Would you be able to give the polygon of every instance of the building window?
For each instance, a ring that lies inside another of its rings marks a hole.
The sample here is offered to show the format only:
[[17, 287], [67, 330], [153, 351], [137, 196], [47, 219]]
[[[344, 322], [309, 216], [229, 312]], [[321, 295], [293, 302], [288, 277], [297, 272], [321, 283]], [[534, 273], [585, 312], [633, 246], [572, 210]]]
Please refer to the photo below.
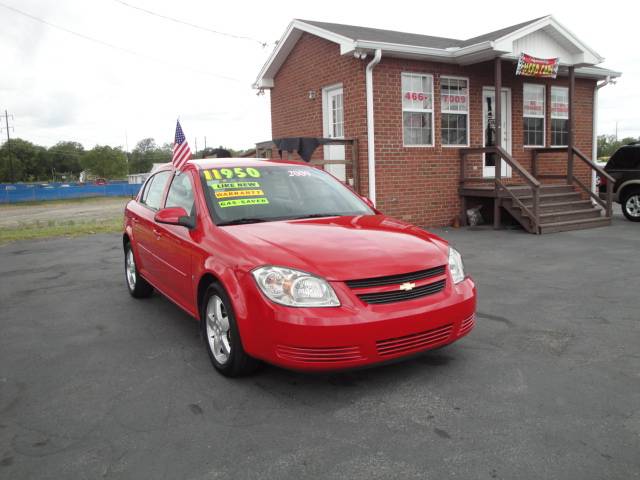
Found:
[[544, 146], [545, 144], [545, 85], [524, 84], [523, 89], [523, 146]]
[[464, 146], [468, 145], [468, 80], [463, 78], [447, 77], [441, 77], [441, 136], [443, 145], [458, 146]]
[[401, 77], [402, 81], [403, 134], [404, 141], [404, 145], [411, 146], [433, 146], [433, 75], [402, 73]]
[[551, 144], [553, 146], [568, 146], [568, 140], [569, 107], [568, 88], [564, 87], [551, 87], [551, 133], [552, 137]]

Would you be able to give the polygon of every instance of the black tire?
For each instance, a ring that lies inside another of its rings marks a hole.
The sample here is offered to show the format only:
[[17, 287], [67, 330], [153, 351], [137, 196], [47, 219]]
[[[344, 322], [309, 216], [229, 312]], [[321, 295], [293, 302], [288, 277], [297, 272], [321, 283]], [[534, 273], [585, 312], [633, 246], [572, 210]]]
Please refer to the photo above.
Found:
[[[153, 294], [154, 289], [139, 273], [135, 262], [135, 258], [129, 242], [124, 244], [124, 251], [125, 281], [129, 293], [135, 298], [147, 298]], [[133, 262], [133, 271], [130, 271], [130, 261]], [[131, 279], [130, 274], [133, 273], [133, 280]]]
[[626, 218], [630, 221], [635, 222], [640, 222], [640, 188], [633, 188], [631, 189], [627, 189], [623, 192], [623, 196], [621, 204], [623, 213]]
[[[207, 352], [214, 367], [222, 374], [228, 377], [236, 377], [250, 374], [258, 367], [259, 362], [246, 354], [243, 347], [232, 304], [225, 290], [218, 283], [212, 283], [207, 289], [202, 299], [200, 307], [201, 330]], [[220, 350], [216, 355], [213, 350], [215, 321], [208, 318], [207, 310], [210, 302], [217, 302], [214, 296], [221, 301], [221, 309], [226, 316], [225, 320], [228, 322], [228, 328], [225, 335], [220, 334], [226, 338], [230, 351], [226, 360], [220, 360], [220, 356], [224, 356], [224, 350]]]

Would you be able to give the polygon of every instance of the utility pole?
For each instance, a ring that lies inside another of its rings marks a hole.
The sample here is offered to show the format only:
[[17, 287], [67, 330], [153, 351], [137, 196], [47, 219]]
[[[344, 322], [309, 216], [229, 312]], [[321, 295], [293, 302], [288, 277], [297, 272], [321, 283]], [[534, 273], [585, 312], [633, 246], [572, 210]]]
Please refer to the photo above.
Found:
[[208, 137], [204, 136], [204, 148], [206, 152], [207, 146], [207, 138]]
[[[13, 166], [10, 139], [10, 128], [13, 129], [13, 127], [10, 127], [8, 122], [9, 116], [13, 121], [14, 119], [13, 115], [8, 114], [7, 110], [5, 110], [5, 124], [7, 136], [7, 146], [9, 162], [10, 170], [10, 179], [13, 184], [15, 180], [14, 177]], [[0, 132], [2, 129], [0, 126]]]
[[197, 158], [197, 154], [198, 150], [197, 143], [197, 137], [195, 137], [195, 153], [194, 158], [198, 159]]

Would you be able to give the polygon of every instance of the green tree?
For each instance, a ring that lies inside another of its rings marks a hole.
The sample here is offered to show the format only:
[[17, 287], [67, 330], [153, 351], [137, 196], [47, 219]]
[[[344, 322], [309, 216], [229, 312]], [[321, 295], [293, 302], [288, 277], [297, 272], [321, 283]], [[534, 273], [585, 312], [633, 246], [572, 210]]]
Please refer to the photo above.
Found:
[[162, 147], [158, 146], [153, 138], [146, 138], [138, 142], [131, 154], [129, 164], [129, 173], [144, 173], [150, 171], [153, 163], [163, 163], [170, 162], [172, 157], [172, 150], [170, 145], [166, 144]]
[[631, 137], [626, 137], [621, 140], [616, 140], [615, 135], [599, 135], [597, 138], [597, 158], [609, 158], [618, 149], [622, 146], [635, 142], [640, 140], [640, 136], [638, 139]]
[[66, 174], [76, 176], [82, 171], [81, 159], [85, 152], [84, 148], [81, 143], [70, 141], [61, 141], [48, 149], [49, 162], [51, 166], [57, 174]]
[[89, 171], [94, 175], [105, 178], [120, 178], [126, 175], [127, 171], [127, 160], [125, 154], [120, 147], [114, 148], [107, 146], [97, 146], [85, 153], [81, 160], [81, 165], [84, 169]]
[[46, 150], [42, 147], [37, 146], [30, 142], [19, 138], [10, 139], [10, 145], [7, 141], [0, 148], [0, 181], [6, 182], [11, 181], [11, 171], [13, 168], [13, 181], [29, 181], [36, 180], [46, 173]]

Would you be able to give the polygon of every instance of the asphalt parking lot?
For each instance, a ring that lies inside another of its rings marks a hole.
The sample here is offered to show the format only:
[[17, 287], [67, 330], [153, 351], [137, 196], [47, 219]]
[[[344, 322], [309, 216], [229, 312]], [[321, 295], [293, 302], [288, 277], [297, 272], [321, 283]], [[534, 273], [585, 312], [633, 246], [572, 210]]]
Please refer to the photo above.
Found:
[[613, 227], [537, 237], [517, 231], [494, 231], [488, 228], [438, 231], [463, 252], [467, 269], [479, 285], [478, 327], [454, 346], [399, 364], [343, 374], [309, 376], [267, 366], [249, 378], [228, 380], [212, 369], [193, 320], [160, 296], [141, 301], [132, 299], [125, 290], [119, 234], [16, 243], [0, 247], [0, 479], [132, 478], [179, 479], [255, 478], [440, 479], [627, 479], [640, 477], [640, 294], [638, 287], [640, 226], [616, 217]]

